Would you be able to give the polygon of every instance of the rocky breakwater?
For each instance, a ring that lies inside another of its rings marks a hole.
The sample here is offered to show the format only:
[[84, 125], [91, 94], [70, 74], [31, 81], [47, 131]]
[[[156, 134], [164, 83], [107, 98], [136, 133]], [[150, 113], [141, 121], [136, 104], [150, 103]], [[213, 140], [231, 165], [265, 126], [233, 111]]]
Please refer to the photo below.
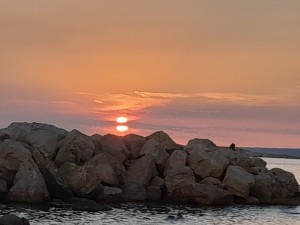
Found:
[[[0, 201], [19, 202], [33, 204], [47, 204], [52, 201], [73, 202], [73, 209], [82, 208], [87, 211], [90, 205], [93, 210], [101, 209], [100, 205], [107, 202], [142, 201], [193, 203], [201, 205], [260, 204], [300, 204], [298, 189], [298, 184], [293, 174], [278, 168], [269, 170], [266, 167], [266, 162], [259, 158], [250, 157], [246, 154], [229, 148], [219, 147], [209, 140], [205, 139], [191, 139], [186, 146], [177, 145], [166, 133], [159, 131], [147, 137], [131, 134], [121, 137], [109, 134], [103, 136], [99, 135], [88, 136], [76, 130], [69, 132], [51, 125], [36, 123], [12, 123], [9, 127], [0, 130]], [[75, 207], [78, 202], [85, 207]]]

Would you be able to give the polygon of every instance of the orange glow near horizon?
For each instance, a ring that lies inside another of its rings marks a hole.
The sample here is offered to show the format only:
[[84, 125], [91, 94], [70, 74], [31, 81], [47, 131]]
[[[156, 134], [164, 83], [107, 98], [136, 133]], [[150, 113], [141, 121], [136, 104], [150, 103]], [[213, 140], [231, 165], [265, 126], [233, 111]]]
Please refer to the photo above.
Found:
[[116, 125], [116, 130], [120, 132], [125, 132], [129, 129], [128, 126], [124, 125], [118, 125], [117, 127]]

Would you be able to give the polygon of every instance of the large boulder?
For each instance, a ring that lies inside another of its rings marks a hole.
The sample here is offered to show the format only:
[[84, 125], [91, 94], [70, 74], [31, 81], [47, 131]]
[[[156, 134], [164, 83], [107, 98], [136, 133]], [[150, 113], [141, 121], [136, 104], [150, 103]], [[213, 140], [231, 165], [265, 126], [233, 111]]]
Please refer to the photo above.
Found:
[[154, 174], [155, 170], [155, 161], [154, 157], [150, 154], [148, 154], [135, 161], [128, 169], [125, 177], [124, 188], [125, 193], [124, 194], [125, 199], [129, 200], [138, 201], [142, 201], [146, 199], [147, 195], [146, 191], [146, 187], [149, 185], [150, 181]]
[[221, 178], [229, 164], [229, 161], [225, 154], [226, 153], [219, 149], [210, 150], [208, 151], [207, 147], [200, 145], [189, 144], [185, 149], [187, 152], [189, 156], [188, 157], [188, 163], [192, 169], [193, 169], [194, 173], [202, 178], [210, 177]]
[[30, 225], [29, 220], [26, 220], [28, 219], [21, 217], [16, 216], [18, 215], [12, 214], [8, 214], [6, 215], [2, 215], [4, 216], [0, 217], [0, 224], [3, 225]]
[[97, 202], [118, 202], [122, 201], [122, 196], [123, 192], [122, 189], [115, 187], [103, 186], [103, 190], [98, 194], [96, 198]]
[[19, 169], [14, 179], [13, 185], [9, 192], [8, 198], [12, 201], [20, 202], [24, 202], [38, 204], [48, 202], [50, 198], [48, 190], [45, 182], [43, 177], [38, 168], [32, 159], [24, 162], [20, 164]]
[[249, 157], [244, 155], [239, 158], [239, 159], [234, 165], [242, 167], [242, 168], [248, 172], [256, 175], [262, 172], [265, 172], [266, 170], [266, 164], [267, 164], [263, 159], [254, 157]]
[[146, 141], [145, 137], [134, 134], [129, 134], [123, 137], [123, 142], [125, 143], [130, 154], [129, 158], [130, 160], [138, 158], [143, 145], [147, 142]]
[[76, 196], [81, 197], [93, 198], [94, 197], [102, 190], [101, 178], [97, 177], [94, 173], [91, 173], [91, 171], [86, 170], [85, 167], [76, 165], [77, 164], [67, 162], [62, 165], [58, 170], [58, 174], [63, 180], [71, 189]]
[[53, 162], [42, 152], [38, 150], [34, 150], [32, 154], [35, 161], [46, 182], [48, 190], [52, 199], [61, 199], [66, 200], [72, 197], [72, 193], [68, 186], [64, 183], [60, 176], [59, 176], [57, 168]]
[[298, 191], [298, 184], [293, 174], [278, 168], [274, 168], [264, 173], [261, 173], [255, 176], [255, 185], [251, 189], [251, 194], [259, 199], [263, 203], [268, 203], [273, 202], [274, 199], [287, 199], [294, 196]]
[[94, 156], [85, 166], [84, 164], [84, 169], [87, 173], [91, 174], [96, 177], [97, 177], [101, 180], [102, 184], [112, 186], [118, 186], [122, 184], [123, 184], [123, 180], [126, 172], [124, 165], [117, 159], [111, 155], [105, 152], [103, 152], [98, 155]]
[[154, 158], [159, 170], [162, 171], [164, 170], [165, 165], [167, 161], [170, 156], [166, 151], [165, 147], [155, 140], [153, 139], [149, 139], [143, 146], [140, 152], [140, 155], [144, 155], [151, 154]]
[[3, 193], [5, 193], [7, 190], [7, 182], [4, 180], [0, 179], [0, 194]]
[[59, 166], [66, 162], [71, 162], [75, 163], [79, 165], [84, 163], [91, 159], [94, 154], [95, 149], [95, 145], [92, 138], [76, 130], [72, 130], [59, 144], [58, 142], [58, 152], [55, 158], [55, 163]]
[[3, 132], [8, 134], [12, 139], [30, 144], [33, 148], [37, 149], [52, 158], [56, 155], [56, 144], [60, 141], [66, 136], [68, 132], [63, 129], [55, 127], [56, 126], [46, 124], [38, 123], [12, 123], [9, 127], [3, 130]]
[[122, 163], [127, 159], [130, 157], [130, 153], [127, 148], [126, 144], [123, 142], [122, 137], [110, 134], [109, 134], [102, 136], [100, 139], [102, 150], [104, 152], [106, 152], [110, 154], [116, 158]]
[[146, 137], [146, 140], [154, 140], [158, 142], [167, 152], [172, 152], [174, 150], [178, 149], [180, 146], [173, 141], [170, 137], [169, 135], [162, 131], [158, 131]]
[[215, 149], [217, 147], [211, 140], [207, 139], [203, 139], [195, 138], [196, 139], [189, 140], [189, 141], [186, 147], [187, 148], [201, 147], [208, 150], [209, 149]]
[[167, 177], [169, 176], [170, 177], [180, 174], [184, 174], [188, 173], [188, 174], [192, 173], [191, 168], [186, 166], [187, 157], [187, 153], [185, 151], [181, 150], [175, 150], [171, 155], [166, 165], [164, 172], [164, 176]]
[[249, 196], [250, 188], [254, 185], [255, 181], [254, 176], [241, 168], [242, 167], [236, 166], [229, 166], [227, 169], [226, 174], [223, 181], [223, 184], [226, 190], [227, 190], [234, 195], [240, 197], [246, 198]]
[[12, 183], [15, 175], [21, 163], [28, 160], [32, 158], [32, 155], [30, 151], [20, 142], [10, 139], [5, 139], [4, 141], [0, 143], [0, 179], [4, 179], [10, 186]]

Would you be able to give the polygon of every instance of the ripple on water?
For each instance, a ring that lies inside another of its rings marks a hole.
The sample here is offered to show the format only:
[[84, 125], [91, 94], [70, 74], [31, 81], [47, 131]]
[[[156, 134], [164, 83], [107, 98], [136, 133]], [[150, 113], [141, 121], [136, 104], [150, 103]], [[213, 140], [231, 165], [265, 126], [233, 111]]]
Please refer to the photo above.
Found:
[[[39, 209], [22, 206], [4, 206], [0, 214], [9, 213], [13, 213], [28, 218], [32, 225], [98, 225], [141, 225], [172, 224], [183, 224], [188, 225], [203, 224], [207, 225], [216, 224], [228, 225], [237, 224], [259, 224], [278, 224], [282, 225], [287, 224], [300, 224], [300, 206], [291, 207], [287, 206], [241, 206], [219, 207], [205, 207], [181, 205], [143, 204], [125, 203], [124, 204], [112, 205], [113, 210], [104, 212], [85, 212], [73, 211], [67, 208], [59, 208]], [[166, 220], [168, 215], [176, 215], [178, 211], [183, 214], [185, 220], [172, 221]]]

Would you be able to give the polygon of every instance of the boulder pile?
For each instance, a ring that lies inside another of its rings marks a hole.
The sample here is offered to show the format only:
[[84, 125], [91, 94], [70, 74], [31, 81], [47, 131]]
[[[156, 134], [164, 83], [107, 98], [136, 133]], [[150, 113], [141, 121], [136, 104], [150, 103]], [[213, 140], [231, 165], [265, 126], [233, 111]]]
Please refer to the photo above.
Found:
[[236, 203], [249, 204], [299, 204], [298, 184], [293, 174], [278, 168], [269, 170], [266, 167], [266, 162], [259, 158], [250, 157], [237, 148], [218, 147], [212, 141], [205, 139], [191, 139], [186, 146], [178, 145], [163, 131], [156, 132], [147, 137], [131, 134], [122, 137], [109, 134], [103, 136], [99, 135], [88, 136], [76, 130], [70, 132], [52, 125], [36, 123], [13, 123], [8, 127], [0, 130], [0, 200], [33, 204], [47, 204], [53, 200], [69, 201], [71, 199], [91, 199], [99, 203], [133, 201], [171, 202], [192, 203], [203, 205], [228, 205]]

